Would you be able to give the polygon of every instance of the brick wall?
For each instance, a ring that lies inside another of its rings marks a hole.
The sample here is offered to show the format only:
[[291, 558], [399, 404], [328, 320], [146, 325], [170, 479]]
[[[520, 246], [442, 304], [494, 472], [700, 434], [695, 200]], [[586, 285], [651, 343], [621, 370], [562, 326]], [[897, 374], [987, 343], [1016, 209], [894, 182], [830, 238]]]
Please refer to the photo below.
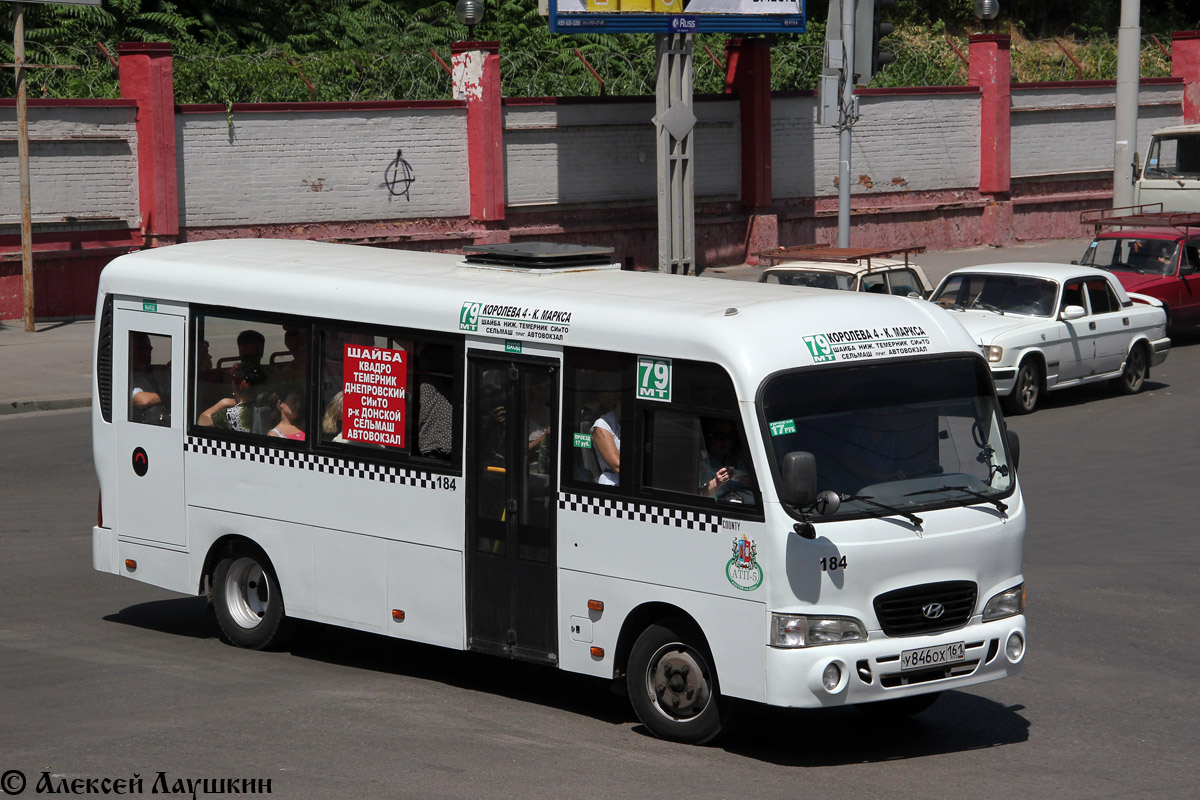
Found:
[[[1116, 90], [1112, 82], [1080, 82], [1047, 85], [1017, 84], [1012, 88], [1011, 131], [1012, 174], [1014, 178], [1112, 172]], [[1153, 131], [1159, 128], [1183, 123], [1182, 104], [1183, 87], [1179, 82], [1159, 83], [1147, 81], [1140, 87], [1138, 117], [1138, 153], [1143, 152]]]
[[468, 201], [465, 114], [461, 108], [403, 108], [373, 111], [261, 111], [235, 106], [230, 120], [225, 113], [184, 106], [176, 117], [181, 225], [188, 228], [297, 224], [402, 218], [458, 217], [467, 213]]
[[[508, 206], [515, 208], [551, 205], [574, 206], [602, 203], [654, 203], [656, 196], [656, 135], [651, 120], [656, 112], [653, 98], [588, 102], [506, 101], [504, 117], [505, 168]], [[697, 99], [694, 105], [696, 155], [695, 189], [697, 200], [736, 200], [740, 190], [740, 127], [736, 99]]]
[[[135, 107], [70, 106], [59, 104], [48, 106], [29, 104], [31, 212], [35, 232], [54, 231], [99, 224], [138, 227], [136, 160]], [[0, 198], [0, 235], [19, 233], [20, 213], [15, 107], [0, 107]]]

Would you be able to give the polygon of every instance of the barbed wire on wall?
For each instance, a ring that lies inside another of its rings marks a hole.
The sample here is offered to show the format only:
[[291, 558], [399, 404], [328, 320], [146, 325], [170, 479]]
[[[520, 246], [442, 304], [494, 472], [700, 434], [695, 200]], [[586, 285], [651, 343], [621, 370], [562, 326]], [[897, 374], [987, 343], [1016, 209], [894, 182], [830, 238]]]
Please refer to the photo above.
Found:
[[[451, 76], [429, 50], [400, 54], [337, 52], [299, 55], [280, 49], [238, 55], [190, 48], [174, 56], [176, 98], [179, 103], [218, 103], [448, 99], [452, 92]], [[1010, 50], [1013, 82], [1027, 82], [1116, 79], [1117, 40], [1028, 40], [1014, 36]], [[71, 63], [80, 69], [30, 69], [27, 86], [30, 98], [119, 98], [119, 84], [114, 45], [62, 48], [46, 51], [33, 42], [27, 46], [27, 58], [34, 63]], [[963, 85], [967, 82], [968, 38], [899, 31], [887, 44], [897, 59], [870, 82], [872, 87]], [[506, 97], [597, 96], [602, 87], [568, 41], [560, 50], [501, 52], [502, 89]], [[652, 47], [629, 50], [593, 47], [581, 51], [603, 82], [604, 93], [610, 96], [647, 96], [655, 92], [655, 57]], [[772, 48], [772, 90], [814, 90], [823, 67], [822, 45], [781, 38]], [[725, 86], [724, 53], [710, 45], [707, 52], [698, 45], [692, 69], [696, 94], [721, 93]], [[1141, 76], [1155, 77], [1171, 75], [1170, 46], [1153, 36], [1142, 37]], [[10, 98], [16, 94], [12, 69], [0, 72], [0, 93]], [[441, 61], [449, 63], [449, 53], [442, 47]]]

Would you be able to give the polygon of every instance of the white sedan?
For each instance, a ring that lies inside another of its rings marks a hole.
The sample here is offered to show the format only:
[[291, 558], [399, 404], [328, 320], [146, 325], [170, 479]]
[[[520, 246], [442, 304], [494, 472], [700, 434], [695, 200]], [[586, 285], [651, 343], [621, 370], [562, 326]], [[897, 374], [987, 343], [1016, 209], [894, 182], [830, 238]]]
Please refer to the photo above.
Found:
[[948, 273], [929, 299], [952, 312], [979, 344], [988, 361], [1000, 397], [1010, 415], [1033, 412], [1043, 392], [1110, 379], [1116, 391], [1128, 394], [1140, 392], [1151, 368], [1165, 361], [1171, 344], [1165, 333], [1166, 315], [1159, 300], [1141, 295], [1128, 295], [1111, 273], [1083, 266], [1042, 263], [985, 264]]

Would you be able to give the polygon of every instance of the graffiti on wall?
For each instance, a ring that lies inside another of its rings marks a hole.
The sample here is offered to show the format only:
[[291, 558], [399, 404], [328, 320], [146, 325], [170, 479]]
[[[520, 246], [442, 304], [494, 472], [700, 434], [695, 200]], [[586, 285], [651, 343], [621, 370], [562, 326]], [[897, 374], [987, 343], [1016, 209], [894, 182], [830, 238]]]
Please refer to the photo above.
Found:
[[411, 201], [410, 188], [415, 179], [415, 175], [411, 164], [403, 158], [402, 149], [398, 149], [395, 157], [385, 170], [385, 184], [391, 196], [402, 196], [407, 201]]

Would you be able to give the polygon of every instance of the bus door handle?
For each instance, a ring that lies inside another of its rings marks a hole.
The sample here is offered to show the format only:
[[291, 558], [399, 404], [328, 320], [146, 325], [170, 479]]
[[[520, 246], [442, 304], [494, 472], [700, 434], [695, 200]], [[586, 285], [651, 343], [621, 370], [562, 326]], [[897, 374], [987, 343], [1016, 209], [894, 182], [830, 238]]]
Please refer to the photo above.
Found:
[[516, 499], [509, 499], [507, 502], [507, 509], [509, 513], [515, 514], [518, 509], [518, 504]]
[[1089, 323], [1089, 329], [1092, 330], [1096, 330], [1096, 324], [1094, 321], [1090, 322]]

